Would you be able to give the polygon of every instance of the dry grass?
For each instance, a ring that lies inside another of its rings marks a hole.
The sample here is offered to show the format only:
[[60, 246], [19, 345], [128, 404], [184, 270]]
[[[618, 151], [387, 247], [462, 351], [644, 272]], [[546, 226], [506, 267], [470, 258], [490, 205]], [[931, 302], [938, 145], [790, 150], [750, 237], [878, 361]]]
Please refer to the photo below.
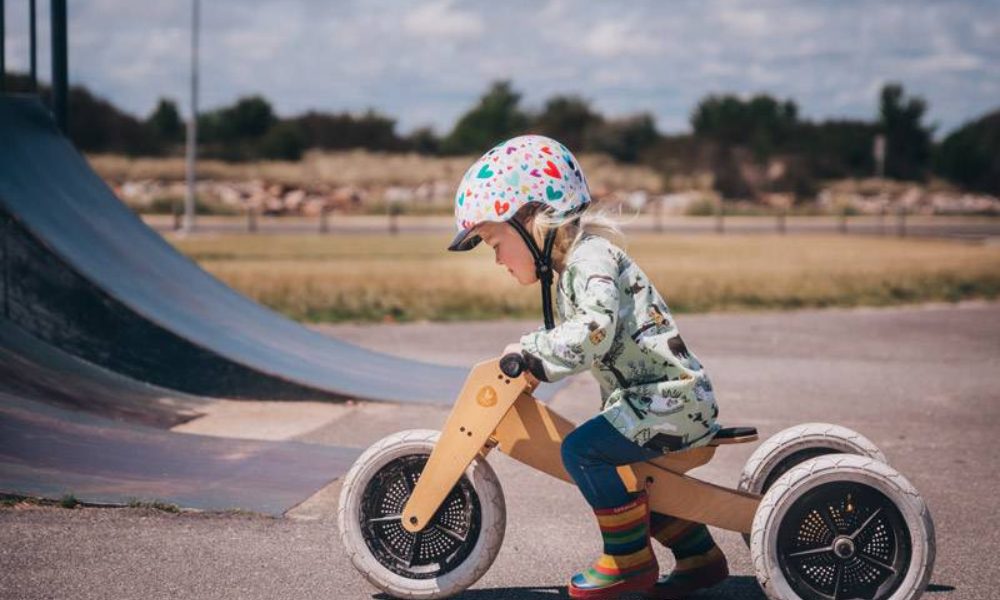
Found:
[[[439, 158], [410, 153], [383, 153], [356, 150], [340, 152], [308, 152], [300, 162], [266, 161], [231, 163], [215, 160], [199, 160], [198, 171], [200, 179], [233, 181], [260, 180], [299, 186], [323, 184], [338, 186], [414, 186], [433, 181], [441, 181], [456, 185], [476, 156]], [[151, 179], [180, 181], [186, 176], [183, 158], [131, 158], [115, 155], [89, 155], [88, 159], [93, 167], [103, 178], [115, 181]], [[592, 188], [623, 189], [644, 189], [650, 192], [659, 192], [662, 188], [662, 178], [654, 171], [646, 167], [617, 164], [607, 155], [584, 155], [579, 158]]]
[[[676, 312], [693, 311], [871, 305], [997, 297], [1000, 292], [1000, 247], [968, 245], [942, 241], [904, 240], [830, 236], [671, 236], [631, 235], [629, 251], [656, 284]], [[503, 268], [495, 266], [489, 249], [457, 254], [443, 251], [449, 237], [443, 234], [367, 235], [322, 236], [232, 235], [174, 240], [175, 244], [214, 274], [259, 302], [297, 319], [309, 321], [431, 319], [444, 320], [536, 317], [539, 313], [537, 287], [519, 287]]]

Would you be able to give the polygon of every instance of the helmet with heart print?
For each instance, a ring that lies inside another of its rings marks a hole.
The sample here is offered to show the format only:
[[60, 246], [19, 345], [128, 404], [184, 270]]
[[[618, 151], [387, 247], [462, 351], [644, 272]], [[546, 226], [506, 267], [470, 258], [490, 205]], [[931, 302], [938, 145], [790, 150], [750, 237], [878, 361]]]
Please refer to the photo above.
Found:
[[581, 211], [590, 203], [591, 199], [585, 178], [578, 162], [566, 146], [551, 138], [539, 135], [523, 135], [500, 143], [477, 160], [466, 172], [456, 192], [455, 215], [458, 233], [449, 247], [453, 251], [470, 250], [480, 242], [479, 236], [471, 235], [475, 226], [484, 222], [511, 222], [513, 217], [523, 206], [533, 203], [542, 204], [556, 217], [568, 216]]
[[518, 232], [532, 255], [541, 289], [543, 314], [546, 330], [554, 327], [551, 297], [551, 287], [553, 279], [551, 258], [556, 228], [547, 229], [542, 249], [519, 220], [514, 217], [522, 207], [532, 204], [540, 204], [555, 218], [569, 218], [583, 211], [592, 201], [580, 164], [565, 146], [553, 139], [538, 135], [525, 135], [510, 139], [494, 147], [475, 162], [465, 174], [456, 193], [455, 214], [458, 233], [449, 247], [453, 252], [473, 249], [482, 239], [473, 232], [476, 226], [485, 222], [505, 222]]

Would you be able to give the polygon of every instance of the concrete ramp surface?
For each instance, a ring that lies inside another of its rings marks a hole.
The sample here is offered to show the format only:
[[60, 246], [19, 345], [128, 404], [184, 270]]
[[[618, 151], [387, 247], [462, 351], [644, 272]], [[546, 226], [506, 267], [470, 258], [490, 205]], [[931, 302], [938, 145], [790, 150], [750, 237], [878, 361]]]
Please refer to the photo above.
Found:
[[0, 491], [56, 499], [69, 492], [85, 503], [127, 504], [131, 499], [163, 501], [194, 509], [245, 509], [280, 516], [343, 474], [360, 454], [360, 449], [300, 443], [228, 439], [171, 432], [140, 425], [118, 422], [83, 412], [67, 410], [0, 392]]
[[[121, 504], [132, 498], [161, 500], [195, 508], [243, 508], [274, 514], [283, 513], [344, 473], [362, 450], [315, 444], [221, 438], [168, 431], [170, 427], [196, 416], [211, 398], [289, 400], [354, 398], [390, 402], [450, 404], [460, 390], [469, 371], [381, 354], [320, 334], [257, 304], [221, 283], [174, 249], [118, 199], [56, 127], [46, 108], [34, 97], [0, 97], [0, 492], [55, 497], [71, 492], [84, 502]], [[559, 385], [544, 388], [542, 397], [550, 397]]]
[[115, 196], [56, 126], [46, 108], [34, 97], [0, 97], [0, 228], [3, 276], [0, 280], [3, 316], [26, 332], [74, 356], [138, 380], [199, 395], [236, 398], [296, 399], [315, 398], [354, 398], [401, 402], [450, 403], [462, 386], [467, 370], [390, 357], [328, 338], [259, 305], [218, 281], [163, 240]]
[[195, 396], [137, 381], [74, 357], [31, 336], [8, 321], [0, 319], [0, 391], [64, 409], [84, 411], [110, 419], [161, 428], [169, 428], [203, 414], [203, 407], [212, 402], [210, 398]]

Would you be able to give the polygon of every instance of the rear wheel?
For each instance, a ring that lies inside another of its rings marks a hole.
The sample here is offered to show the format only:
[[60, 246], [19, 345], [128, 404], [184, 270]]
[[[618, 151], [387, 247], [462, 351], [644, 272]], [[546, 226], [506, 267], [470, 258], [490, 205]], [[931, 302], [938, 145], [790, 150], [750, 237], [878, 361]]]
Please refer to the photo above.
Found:
[[[774, 434], [758, 447], [744, 465], [737, 488], [742, 491], [761, 495], [765, 493], [776, 480], [794, 467], [810, 459], [820, 456], [839, 453], [854, 454], [867, 457], [887, 463], [885, 456], [878, 447], [863, 435], [846, 427], [824, 423], [807, 423], [791, 427]], [[744, 541], [749, 545], [751, 536], [743, 534]]]
[[442, 598], [461, 592], [481, 577], [491, 565], [502, 543], [505, 525], [505, 506], [501, 488], [495, 474], [484, 459], [474, 459], [426, 528], [414, 535], [402, 527], [401, 515], [439, 436], [439, 432], [428, 430], [413, 430], [395, 434], [377, 442], [360, 457], [346, 477], [341, 493], [338, 520], [342, 541], [355, 567], [374, 585], [389, 594], [404, 598]]
[[912, 600], [922, 595], [931, 574], [935, 554], [933, 522], [922, 498], [904, 477], [884, 463], [860, 456], [837, 454], [812, 459], [798, 465], [777, 479], [763, 498], [753, 523], [751, 550], [755, 572], [767, 596], [773, 600], [835, 600], [843, 598], [862, 598], [870, 600]]
[[842, 426], [824, 423], [807, 423], [791, 427], [774, 434], [758, 447], [744, 465], [738, 486], [741, 491], [757, 494], [764, 494], [777, 479], [796, 465], [818, 456], [838, 453], [855, 454], [888, 463], [887, 459], [878, 447], [862, 434]]

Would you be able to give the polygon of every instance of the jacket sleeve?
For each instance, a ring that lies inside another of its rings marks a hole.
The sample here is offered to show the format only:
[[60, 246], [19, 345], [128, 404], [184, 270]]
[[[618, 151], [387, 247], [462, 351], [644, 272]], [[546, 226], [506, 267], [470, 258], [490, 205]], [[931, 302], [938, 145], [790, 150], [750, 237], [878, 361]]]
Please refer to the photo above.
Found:
[[541, 330], [528, 333], [521, 338], [520, 342], [527, 365], [532, 374], [544, 381], [553, 382], [588, 368], [605, 354], [611, 346], [616, 332], [619, 305], [618, 266], [613, 256], [607, 255], [576, 261], [568, 266], [562, 276], [567, 278], [569, 300], [575, 310], [559, 325], [551, 330]]

